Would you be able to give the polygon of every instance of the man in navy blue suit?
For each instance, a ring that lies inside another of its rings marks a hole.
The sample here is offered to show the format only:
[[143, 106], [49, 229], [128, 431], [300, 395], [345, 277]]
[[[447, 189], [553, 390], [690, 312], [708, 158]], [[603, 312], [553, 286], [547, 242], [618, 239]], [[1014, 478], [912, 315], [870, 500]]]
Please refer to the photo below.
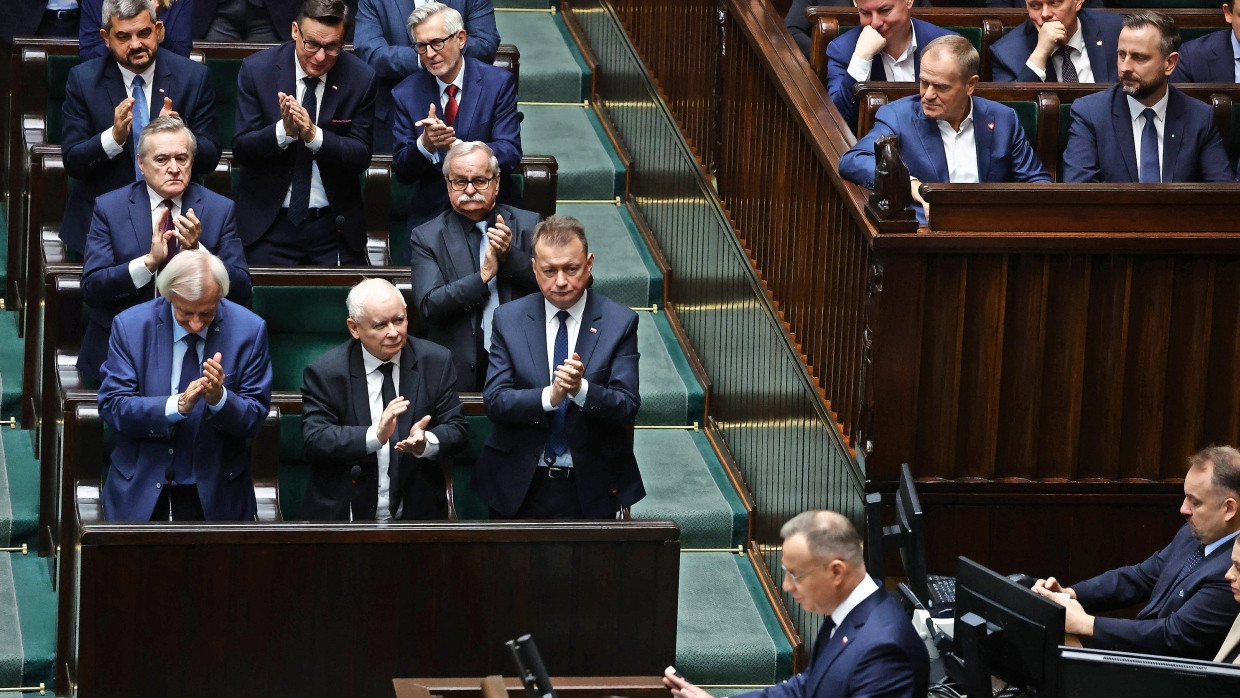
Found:
[[80, 15], [79, 3], [75, 0], [4, 0], [0, 5], [0, 42], [11, 43], [13, 38], [22, 36], [71, 37], [76, 36]]
[[1171, 82], [1188, 83], [1217, 83], [1240, 82], [1240, 13], [1234, 12], [1234, 0], [1225, 0], [1222, 8], [1224, 17], [1230, 28], [1217, 31], [1183, 43], [1179, 51], [1179, 61], [1171, 78]]
[[840, 158], [840, 175], [869, 189], [874, 189], [874, 144], [879, 136], [893, 134], [900, 137], [900, 152], [912, 178], [911, 185], [914, 199], [923, 205], [916, 213], [923, 224], [928, 216], [928, 209], [919, 192], [920, 182], [1050, 182], [1050, 178], [1030, 146], [1014, 111], [1009, 107], [972, 95], [978, 76], [979, 55], [964, 37], [952, 35], [935, 40], [924, 51], [921, 69], [921, 94], [900, 99], [878, 109], [874, 127]]
[[[926, 695], [929, 681], [929, 660], [927, 650], [900, 604], [866, 573], [860, 536], [849, 520], [832, 511], [806, 511], [794, 517], [781, 528], [783, 587], [805, 611], [826, 616], [814, 645], [810, 668], [784, 682], [759, 691], [741, 694], [745, 698], [849, 698], [853, 696], [882, 696], [890, 698], [920, 698]], [[662, 680], [677, 698], [711, 698], [708, 694], [668, 667]]]
[[1117, 77], [1115, 60], [1116, 44], [1121, 26], [1121, 16], [1100, 10], [1082, 10], [1083, 0], [1027, 0], [1028, 20], [1008, 32], [989, 49], [994, 81], [1090, 83], [1115, 81]]
[[198, 147], [193, 174], [198, 177], [214, 171], [220, 156], [215, 118], [216, 99], [207, 67], [170, 52], [158, 52], [164, 29], [151, 0], [105, 0], [103, 12], [110, 18], [101, 31], [111, 54], [76, 65], [69, 73], [62, 113], [62, 151], [65, 169], [73, 181], [59, 235], [72, 250], [82, 255], [96, 197], [133, 182], [141, 176], [136, 163], [136, 140], [143, 127], [155, 116], [178, 115], [195, 135]]
[[1168, 82], [1168, 77], [1175, 69], [1180, 36], [1172, 20], [1162, 13], [1148, 11], [1124, 16], [1118, 51], [1119, 84], [1106, 90], [1074, 101], [1071, 108], [1072, 124], [1063, 156], [1065, 182], [1178, 182], [1233, 181], [1229, 161], [1210, 105], [1187, 96]]
[[344, 51], [347, 14], [344, 0], [307, 0], [292, 28], [293, 40], [246, 57], [238, 74], [238, 98], [234, 155], [242, 169], [236, 196], [239, 232], [250, 265], [305, 265], [326, 266], [366, 264], [366, 232], [360, 177], [370, 164], [375, 92], [373, 71], [360, 59]]
[[[403, 79], [421, 70], [421, 61], [413, 45], [407, 24], [409, 16], [415, 8], [415, 0], [361, 0], [358, 7], [354, 44], [359, 56], [375, 70], [377, 78], [375, 152], [390, 152], [393, 144], [392, 135], [393, 119], [392, 90]], [[464, 19], [464, 29], [468, 39], [461, 53], [488, 64], [494, 62], [500, 39], [495, 22], [492, 0], [446, 0], [443, 4], [459, 12]]]
[[632, 430], [639, 403], [637, 316], [633, 311], [591, 290], [593, 260], [581, 222], [568, 216], [552, 216], [537, 225], [534, 233], [532, 265], [541, 292], [501, 305], [493, 315], [490, 363], [483, 398], [493, 428], [475, 465], [474, 487], [491, 509], [492, 518], [620, 518], [645, 492], [632, 447]]
[[269, 410], [272, 375], [265, 322], [247, 309], [223, 299], [230, 287], [224, 263], [204, 249], [180, 251], [168, 264], [157, 280], [160, 297], [126, 310], [114, 318], [103, 382], [99, 391], [100, 417], [118, 434], [101, 500], [108, 521], [184, 520], [252, 520], [256, 514], [256, 501], [249, 466], [251, 441], [257, 434]]
[[[1168, 545], [1140, 564], [1114, 569], [1070, 587], [1062, 587], [1054, 577], [1037, 580], [1033, 590], [1067, 607], [1065, 631], [1093, 639], [1093, 645], [1099, 648], [1210, 660], [1222, 644], [1240, 608], [1225, 576], [1230, 565], [1231, 543], [1240, 531], [1240, 452], [1231, 447], [1208, 447], [1190, 457], [1184, 484], [1184, 500], [1179, 512], [1188, 520]], [[1133, 618], [1108, 618], [1094, 615], [1127, 607], [1137, 603], [1148, 604]]]
[[490, 147], [501, 168], [501, 202], [518, 204], [510, 175], [522, 157], [515, 79], [508, 71], [464, 55], [467, 40], [462, 17], [456, 10], [436, 2], [428, 2], [411, 13], [408, 23], [424, 68], [404, 80], [393, 90], [394, 114], [393, 170], [402, 181], [418, 184], [409, 206], [409, 231], [450, 209], [441, 163], [449, 146], [458, 141], [482, 141]]
[[106, 356], [112, 318], [121, 311], [155, 296], [155, 275], [178, 251], [205, 247], [219, 257], [227, 269], [230, 280], [229, 300], [247, 304], [251, 294], [251, 282], [240, 241], [237, 237], [232, 201], [188, 180], [194, 157], [195, 143], [193, 133], [176, 117], [157, 117], [139, 134], [139, 164], [145, 179], [99, 197], [87, 240], [82, 285], [89, 316], [76, 367], [97, 379]]
[[889, 81], [912, 82], [917, 80], [924, 49], [934, 39], [952, 33], [927, 22], [911, 18], [909, 12], [915, 0], [856, 0], [860, 24], [838, 36], [827, 45], [827, 88], [832, 101], [847, 123], [855, 129], [859, 109], [852, 89], [858, 81]]

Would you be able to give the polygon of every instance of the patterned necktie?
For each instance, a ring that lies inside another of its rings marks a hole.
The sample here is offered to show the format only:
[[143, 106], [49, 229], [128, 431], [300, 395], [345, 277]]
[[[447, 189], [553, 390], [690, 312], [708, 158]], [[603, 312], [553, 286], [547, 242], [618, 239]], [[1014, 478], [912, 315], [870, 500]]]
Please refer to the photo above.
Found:
[[1061, 58], [1060, 78], [1062, 83], [1078, 83], [1079, 79], [1077, 71], [1075, 66], [1071, 59], [1073, 52], [1071, 47], [1064, 45], [1057, 49], [1055, 53]]
[[[289, 218], [296, 225], [300, 225], [309, 209], [312, 170], [314, 155], [309, 150], [304, 141], [299, 138], [293, 145], [296, 149], [289, 207]], [[317, 121], [317, 98], [315, 92], [320, 79], [308, 76], [302, 79], [305, 88], [301, 104], [307, 111], [311, 122]]]
[[[174, 202], [170, 199], [163, 199], [162, 204], [166, 209], [167, 215], [163, 217], [163, 222], [161, 225], [161, 232], [166, 233], [173, 231], [175, 228], [173, 221], [175, 215], [173, 212]], [[159, 269], [163, 269], [167, 264], [180, 250], [180, 241], [174, 234], [167, 242], [168, 253], [163, 262], [159, 265]]]
[[457, 117], [458, 109], [458, 102], [456, 98], [458, 92], [458, 88], [455, 84], [447, 86], [446, 90], [447, 94], [447, 100], [444, 111], [444, 123], [448, 126], [453, 126]]
[[1161, 174], [1158, 147], [1158, 136], [1155, 121], [1155, 111], [1151, 108], [1147, 108], [1142, 111], [1142, 115], [1145, 119], [1145, 125], [1142, 133], [1140, 159], [1139, 182], [1144, 183], [1161, 183]]
[[185, 336], [183, 340], [187, 346], [183, 358], [178, 386], [180, 392], [184, 392], [191, 382], [202, 376], [202, 368], [197, 349], [198, 344], [201, 339], [199, 335], [191, 333]]
[[[554, 465], [557, 458], [567, 450], [567, 440], [565, 430], [565, 416], [569, 399], [565, 398], [551, 414], [551, 427], [544, 453], [544, 458], [547, 465]], [[555, 316], [560, 322], [554, 344], [553, 373], [552, 378], [554, 382], [554, 369], [564, 363], [568, 356], [568, 334], [566, 321], [571, 315], [565, 310], [559, 310]]]
[[[487, 283], [488, 289], [488, 300], [482, 312], [481, 327], [483, 334], [483, 347], [488, 353], [491, 347], [492, 321], [495, 310], [499, 307], [498, 286], [498, 274]], [[477, 224], [476, 228], [482, 232], [478, 248], [478, 259], [481, 267], [481, 260], [484, 259], [489, 240], [485, 234], [486, 222], [482, 221]]]
[[135, 172], [137, 181], [141, 181], [145, 178], [137, 165], [138, 160], [137, 147], [138, 139], [142, 130], [149, 122], [149, 104], [143, 89], [145, 81], [141, 75], [136, 75], [133, 79], [131, 96], [135, 99], [132, 108], [131, 140], [135, 161]]
[[1199, 544], [1192, 554], [1188, 557], [1180, 571], [1172, 584], [1169, 588], [1169, 592], [1173, 592], [1178, 585], [1187, 577], [1204, 558], [1204, 545]]

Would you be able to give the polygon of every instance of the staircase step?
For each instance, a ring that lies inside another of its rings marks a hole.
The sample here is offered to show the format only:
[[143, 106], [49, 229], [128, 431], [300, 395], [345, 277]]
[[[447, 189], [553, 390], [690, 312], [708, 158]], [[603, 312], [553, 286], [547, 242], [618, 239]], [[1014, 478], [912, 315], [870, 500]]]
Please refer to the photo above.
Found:
[[525, 115], [521, 125], [522, 149], [525, 154], [554, 155], [558, 163], [558, 200], [612, 200], [624, 192], [624, 165], [612, 150], [603, 126], [591, 109], [578, 105], [541, 105], [519, 104], [519, 109]]
[[33, 552], [27, 555], [4, 553], [0, 559], [0, 628], [4, 629], [0, 634], [0, 689], [19, 686], [34, 687], [44, 683], [51, 687], [54, 664], [56, 616], [56, 594], [51, 590], [48, 571], [49, 560], [37, 557]]
[[634, 436], [634, 450], [640, 467], [647, 496], [631, 509], [635, 519], [672, 519], [681, 527], [681, 548], [731, 548], [744, 544], [747, 533], [745, 508], [727, 478], [704, 433], [700, 431], [636, 429]]
[[0, 453], [0, 545], [9, 546], [30, 545], [32, 549], [37, 545], [37, 530], [40, 499], [39, 494], [39, 464], [33, 453], [32, 432], [0, 427], [3, 449]]
[[[528, 102], [580, 102], [589, 97], [591, 76], [589, 68], [582, 58], [559, 16], [549, 12], [507, 11], [498, 7], [495, 16], [502, 42], [516, 45], [520, 52], [519, 99]], [[546, 0], [540, 6], [546, 8]]]
[[574, 216], [583, 223], [587, 232], [590, 250], [595, 256], [594, 274], [595, 286], [601, 293], [618, 302], [633, 307], [646, 307], [662, 303], [663, 289], [663, 277], [637, 231], [632, 219], [625, 208], [608, 201], [595, 203], [567, 204], [557, 205], [556, 214]]
[[23, 339], [18, 336], [18, 314], [14, 311], [0, 311], [0, 375], [4, 376], [2, 396], [0, 400], [0, 418], [5, 419], [12, 417], [20, 419], [20, 405], [24, 360]]
[[676, 668], [695, 684], [714, 686], [771, 685], [791, 675], [793, 649], [781, 631], [776, 616], [762, 591], [758, 578], [745, 556], [727, 553], [681, 553], [677, 636]]
[[689, 369], [679, 345], [675, 340], [665, 315], [661, 313], [640, 312], [638, 333], [640, 388], [642, 403], [637, 416], [637, 425], [683, 425], [702, 420], [704, 393]]

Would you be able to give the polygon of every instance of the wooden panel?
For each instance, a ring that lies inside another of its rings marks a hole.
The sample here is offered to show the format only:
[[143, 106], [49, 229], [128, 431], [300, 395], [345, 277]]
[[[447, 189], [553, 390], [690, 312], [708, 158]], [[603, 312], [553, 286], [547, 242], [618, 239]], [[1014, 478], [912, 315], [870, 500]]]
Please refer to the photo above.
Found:
[[[927, 471], [943, 477], [952, 478], [958, 476], [957, 433], [956, 423], [960, 401], [961, 355], [968, 260], [962, 257], [949, 255], [933, 258], [928, 265], [924, 297], [919, 300], [925, 306], [922, 336], [920, 385], [918, 391], [918, 422], [915, 426], [917, 438], [917, 463]], [[892, 396], [882, 396], [889, 399], [879, 402], [876, 397], [876, 409], [883, 409]]]
[[1118, 451], [1122, 476], [1157, 480], [1161, 474], [1160, 461], [1171, 304], [1173, 289], [1173, 261], [1162, 257], [1142, 257], [1134, 260], [1132, 271], [1135, 281], [1131, 288], [1127, 358], [1123, 380], [1123, 408], [1122, 433]]
[[1210, 258], [1175, 259], [1174, 284], [1170, 301], [1171, 310], [1166, 361], [1166, 388], [1163, 402], [1165, 409], [1161, 432], [1160, 477], [1178, 477], [1177, 472], [1190, 455], [1203, 446], [1203, 426], [1206, 409], [1205, 397], [1208, 377], [1210, 337], [1215, 329], [1226, 331], [1227, 321], [1217, 328], [1214, 324], [1214, 304], [1216, 263]]
[[1122, 381], [1126, 357], [1131, 266], [1130, 259], [1115, 256], [1101, 256], [1094, 259], [1090, 276], [1091, 286], [1087, 325], [1085, 367], [1083, 378], [1082, 434], [1089, 437], [1082, 439], [1077, 474], [1080, 478], [1114, 479], [1120, 476], [1119, 452], [1123, 409]]
[[996, 478], [995, 449], [995, 435], [998, 430], [999, 392], [1003, 368], [1001, 351], [1005, 333], [1005, 310], [1007, 275], [1007, 258], [997, 255], [975, 256], [969, 260], [964, 313], [962, 320], [956, 446], [956, 477]]
[[1003, 369], [1000, 381], [999, 423], [1003, 428], [994, 427], [996, 472], [997, 476], [1034, 478], [1039, 475], [1037, 465], [1039, 441], [1036, 426], [1040, 417], [1043, 392], [1039, 377], [1045, 374], [1044, 356], [1049, 351], [1045, 341], [1049, 268], [1047, 257], [1040, 255], [1013, 256], [1010, 261], [1003, 338]]
[[1087, 258], [1080, 255], [1050, 257], [1047, 262], [1048, 272], [1046, 299], [1047, 330], [1045, 334], [1045, 357], [1042, 374], [1028, 377], [1038, 382], [1043, 393], [1036, 431], [1039, 444], [1039, 476], [1045, 478], [1070, 478], [1075, 474], [1081, 436], [1080, 430], [1084, 384], [1084, 369], [1091, 266]]

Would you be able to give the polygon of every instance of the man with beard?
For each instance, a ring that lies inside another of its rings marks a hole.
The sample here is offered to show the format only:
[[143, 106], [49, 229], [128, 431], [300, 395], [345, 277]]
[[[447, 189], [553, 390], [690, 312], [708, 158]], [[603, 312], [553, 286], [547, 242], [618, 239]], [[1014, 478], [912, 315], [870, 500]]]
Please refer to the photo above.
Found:
[[1118, 39], [1118, 84], [1104, 91], [1076, 100], [1071, 107], [1072, 122], [1064, 157], [1064, 182], [1176, 182], [1233, 181], [1228, 158], [1210, 105], [1187, 96], [1167, 81], [1177, 65], [1180, 35], [1173, 21], [1161, 12], [1147, 11], [1124, 16], [1124, 26]]
[[[1229, 555], [1240, 525], [1240, 453], [1232, 447], [1208, 447], [1189, 458], [1189, 468], [1184, 481], [1184, 500], [1179, 511], [1187, 520], [1170, 544], [1140, 564], [1115, 569], [1065, 588], [1053, 577], [1036, 581], [1033, 590], [1066, 606], [1066, 632], [1090, 638], [1095, 648], [1205, 659], [1214, 658], [1240, 608], [1225, 577], [1231, 562]], [[1137, 603], [1147, 604], [1133, 619], [1094, 616], [1098, 613], [1122, 609]]]

